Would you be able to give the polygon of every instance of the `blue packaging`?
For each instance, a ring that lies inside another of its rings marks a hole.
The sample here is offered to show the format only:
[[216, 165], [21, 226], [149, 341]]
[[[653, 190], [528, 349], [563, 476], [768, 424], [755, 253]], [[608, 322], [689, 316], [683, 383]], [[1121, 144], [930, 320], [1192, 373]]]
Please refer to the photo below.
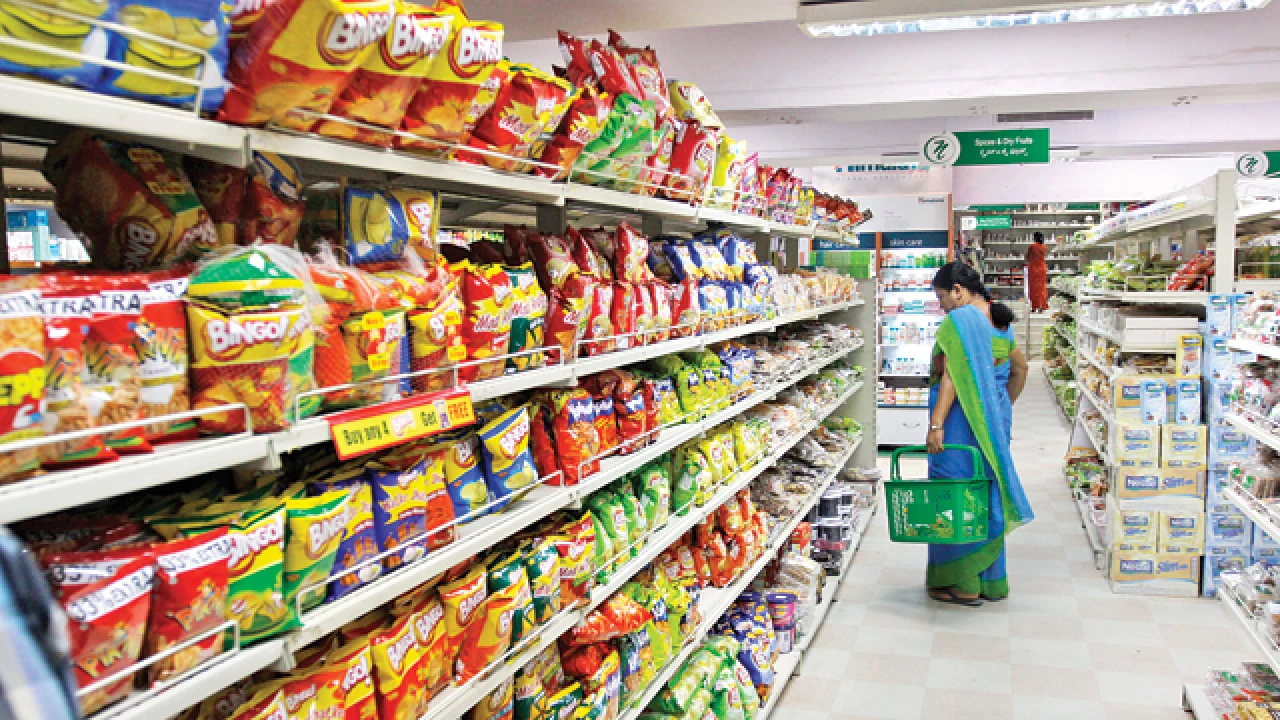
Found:
[[1250, 436], [1242, 431], [1229, 426], [1220, 426], [1216, 425], [1209, 427], [1208, 465], [1210, 470], [1224, 470], [1230, 463], [1248, 460], [1256, 451], [1256, 441]]
[[1207, 380], [1214, 381], [1220, 381], [1229, 377], [1234, 367], [1233, 353], [1228, 349], [1226, 338], [1213, 337], [1206, 339], [1204, 351], [1202, 376]]
[[1238, 326], [1243, 315], [1245, 307], [1248, 302], [1248, 295], [1244, 293], [1233, 293], [1229, 295], [1232, 307], [1231, 330], [1232, 335]]
[[[0, 33], [10, 38], [34, 42], [42, 46], [102, 59], [106, 58], [110, 41], [107, 30], [91, 25], [61, 24], [48, 28], [54, 32], [44, 32], [48, 23], [37, 18], [44, 13], [16, 6], [5, 5], [4, 14], [23, 30], [20, 35], [8, 29], [7, 24], [0, 26]], [[0, 45], [0, 72], [35, 77], [58, 83], [89, 89], [95, 89], [105, 69], [99, 64], [64, 58], [10, 45]], [[115, 1], [86, 3], [77, 6], [78, 11], [105, 22], [116, 21], [119, 8]]]
[[1140, 407], [1142, 423], [1150, 425], [1162, 425], [1167, 421], [1168, 400], [1166, 389], [1166, 384], [1163, 380], [1155, 379], [1143, 379], [1141, 383]]
[[1216, 293], [1208, 296], [1206, 308], [1205, 335], [1206, 340], [1214, 337], [1229, 338], [1232, 330], [1232, 316], [1233, 306], [1229, 295]]
[[1261, 563], [1270, 568], [1280, 566], [1280, 547], [1255, 547], [1252, 549], [1251, 558], [1253, 564]]
[[682, 282], [688, 278], [701, 279], [701, 273], [693, 257], [690, 247], [676, 242], [663, 243], [662, 248], [672, 275], [676, 281]]
[[[344, 249], [349, 263], [355, 265], [395, 261], [400, 260], [411, 237], [411, 229], [404, 205], [394, 192], [374, 189], [348, 186], [343, 188], [342, 224]], [[374, 222], [366, 219], [369, 212], [380, 212], [383, 208], [388, 214], [388, 218], [376, 218]], [[379, 237], [371, 237], [368, 231], [383, 232], [385, 227], [385, 233]]]
[[1270, 535], [1260, 526], [1255, 524], [1253, 529], [1252, 546], [1255, 552], [1260, 549], [1275, 549], [1280, 550], [1280, 541]]
[[1231, 405], [1231, 383], [1222, 381], [1206, 381], [1205, 386], [1205, 404], [1207, 420], [1207, 424], [1222, 426], [1227, 425], [1226, 415], [1229, 413]]
[[[215, 112], [222, 104], [226, 87], [224, 73], [229, 59], [227, 14], [220, 0], [146, 0], [120, 6], [116, 19], [120, 24], [151, 32], [164, 28], [163, 37], [209, 53], [209, 62], [197, 51], [176, 48], [114, 32], [110, 33], [107, 54], [109, 60], [195, 79], [198, 72], [202, 87], [201, 108], [202, 112]], [[104, 93], [177, 106], [190, 106], [195, 100], [195, 86], [151, 77], [136, 73], [109, 68], [103, 71], [98, 89]]]
[[1225, 471], [1209, 471], [1206, 475], [1206, 507], [1208, 511], [1215, 511], [1214, 508], [1220, 505], [1230, 505], [1227, 500], [1223, 497], [1223, 493], [1232, 485], [1229, 473]]
[[1206, 515], [1206, 528], [1205, 541], [1206, 545], [1215, 547], [1230, 546], [1248, 548], [1252, 544], [1253, 524], [1242, 512], [1211, 512]]
[[1203, 578], [1202, 594], [1207, 597], [1213, 597], [1221, 584], [1221, 575], [1225, 573], [1240, 573], [1251, 561], [1251, 555], [1246, 549], [1238, 547], [1225, 547], [1207, 547], [1205, 557], [1205, 570]]

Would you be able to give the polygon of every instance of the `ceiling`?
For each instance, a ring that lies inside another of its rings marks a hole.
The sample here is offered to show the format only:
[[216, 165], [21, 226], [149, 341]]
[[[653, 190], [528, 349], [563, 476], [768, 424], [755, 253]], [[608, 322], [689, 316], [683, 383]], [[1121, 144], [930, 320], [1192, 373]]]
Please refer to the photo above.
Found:
[[794, 0], [466, 0], [470, 16], [504, 22], [509, 58], [545, 67], [562, 63], [554, 36], [559, 27], [578, 34], [603, 34], [611, 27], [623, 32], [632, 44], [653, 46], [668, 77], [693, 81], [701, 87], [735, 137], [745, 138], [764, 160], [801, 166], [826, 165], [913, 152], [921, 134], [944, 130], [993, 128], [996, 113], [1093, 110], [1095, 120], [1049, 123], [1053, 145], [1078, 147], [1083, 157], [1148, 157], [1280, 148], [1280, 1], [1258, 11], [1217, 15], [863, 38], [811, 39], [796, 27]]

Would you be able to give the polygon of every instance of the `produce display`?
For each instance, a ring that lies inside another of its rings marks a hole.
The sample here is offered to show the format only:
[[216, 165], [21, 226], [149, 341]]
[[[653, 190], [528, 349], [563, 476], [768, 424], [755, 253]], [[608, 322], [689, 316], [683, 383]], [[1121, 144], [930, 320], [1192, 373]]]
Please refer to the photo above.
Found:
[[1157, 256], [1129, 255], [1114, 261], [1108, 260], [1093, 261], [1085, 270], [1084, 286], [1104, 290], [1135, 291], [1206, 291], [1214, 272], [1214, 257], [1212, 253], [1202, 252], [1186, 260], [1163, 260]]

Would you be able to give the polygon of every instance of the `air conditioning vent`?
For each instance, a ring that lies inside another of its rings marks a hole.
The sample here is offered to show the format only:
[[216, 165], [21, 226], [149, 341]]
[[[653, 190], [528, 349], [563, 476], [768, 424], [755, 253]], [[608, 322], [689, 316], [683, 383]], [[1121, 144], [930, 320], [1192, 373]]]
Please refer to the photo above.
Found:
[[1068, 111], [1033, 113], [1014, 113], [998, 114], [995, 119], [999, 123], [1036, 123], [1058, 121], [1094, 121], [1094, 111], [1086, 110], [1084, 111]]

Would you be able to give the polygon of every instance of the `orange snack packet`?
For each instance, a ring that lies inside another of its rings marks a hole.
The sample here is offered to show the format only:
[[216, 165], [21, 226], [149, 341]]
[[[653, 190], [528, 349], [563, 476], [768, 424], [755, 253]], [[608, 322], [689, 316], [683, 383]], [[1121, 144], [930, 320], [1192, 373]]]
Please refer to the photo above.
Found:
[[[504, 28], [501, 24], [489, 22], [470, 22], [460, 13], [456, 13], [455, 27], [444, 49], [432, 64], [425, 81], [414, 96], [404, 117], [403, 130], [442, 143], [462, 144], [467, 140], [478, 117], [471, 109], [486, 82], [502, 60]], [[398, 146], [430, 152], [439, 152], [443, 149], [438, 143], [413, 141], [397, 138]]]
[[519, 586], [514, 585], [490, 596], [478, 613], [481, 617], [471, 624], [461, 636], [455, 668], [455, 682], [459, 684], [468, 682], [509, 649], [511, 642], [512, 618]]
[[[397, 3], [397, 14], [378, 51], [370, 53], [353, 74], [348, 84], [331, 108], [331, 114], [367, 124], [398, 130], [411, 101], [436, 57], [445, 46], [455, 18], [452, 14], [433, 11], [430, 3], [424, 5], [407, 0]], [[391, 145], [392, 135], [333, 121], [321, 121], [312, 129], [319, 134], [351, 139], [385, 147]]]
[[411, 619], [418, 641], [423, 653], [424, 701], [425, 703], [450, 684], [453, 659], [453, 649], [450, 645], [444, 622], [444, 607], [436, 593], [432, 593], [417, 603], [410, 613]]
[[370, 639], [370, 647], [376, 679], [377, 717], [397, 720], [417, 717], [421, 708], [425, 705], [422, 661], [423, 654], [412, 624], [412, 615], [406, 615], [398, 620], [392, 627]]
[[365, 639], [357, 639], [333, 651], [330, 655], [329, 666], [343, 670], [344, 715], [342, 720], [378, 720], [375, 692], [373, 679], [372, 656], [369, 644]]
[[314, 118], [288, 114], [295, 108], [326, 114], [350, 80], [353, 70], [361, 65], [382, 43], [394, 20], [396, 9], [395, 0], [279, 0], [265, 10], [234, 53], [226, 74], [230, 86], [218, 117], [225, 122], [246, 125], [263, 125], [272, 121], [300, 130], [308, 130], [314, 123]]

